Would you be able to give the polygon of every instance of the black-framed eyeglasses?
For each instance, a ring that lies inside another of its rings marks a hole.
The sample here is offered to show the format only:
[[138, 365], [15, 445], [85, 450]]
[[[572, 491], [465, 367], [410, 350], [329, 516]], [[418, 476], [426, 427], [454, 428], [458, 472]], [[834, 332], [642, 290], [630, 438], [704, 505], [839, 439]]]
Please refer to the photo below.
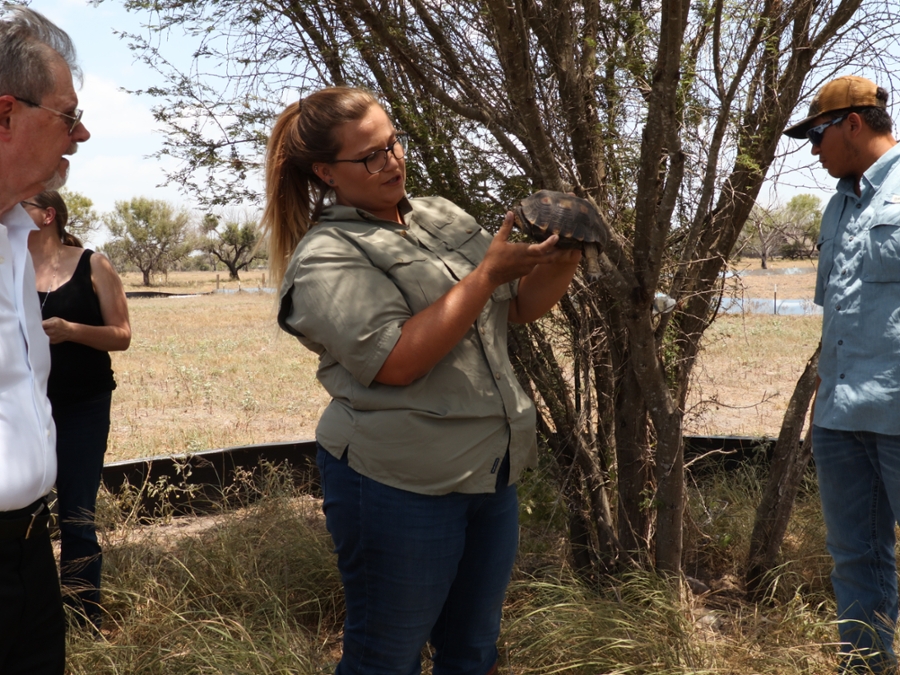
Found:
[[841, 122], [846, 118], [846, 114], [845, 114], [811, 128], [807, 130], [806, 135], [808, 139], [813, 146], [817, 146], [821, 145], [824, 135], [826, 129], [831, 126]]
[[69, 135], [73, 133], [75, 129], [81, 122], [83, 114], [83, 110], [75, 108], [74, 115], [68, 114], [45, 106], [29, 100], [19, 97], [13, 96], [14, 99], [32, 107], [40, 108], [54, 113], [71, 121], [71, 124], [68, 131]]
[[34, 202], [24, 200], [20, 202], [20, 205], [25, 206], [31, 206], [35, 208], [42, 210], [46, 208]]
[[334, 159], [331, 163], [362, 163], [370, 174], [376, 174], [382, 171], [387, 164], [388, 152], [398, 161], [404, 159], [407, 146], [407, 135], [403, 133], [398, 133], [396, 139], [384, 149], [377, 150], [360, 159]]

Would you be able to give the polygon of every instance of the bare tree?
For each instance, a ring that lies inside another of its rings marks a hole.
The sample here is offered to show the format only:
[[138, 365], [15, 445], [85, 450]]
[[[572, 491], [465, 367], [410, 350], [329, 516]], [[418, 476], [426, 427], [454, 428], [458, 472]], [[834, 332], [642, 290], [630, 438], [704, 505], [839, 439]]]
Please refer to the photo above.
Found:
[[[191, 74], [172, 72], [151, 38], [130, 36], [146, 61], [169, 76], [169, 86], [150, 92], [161, 97], [155, 114], [167, 127], [164, 152], [185, 160], [173, 178], [213, 203], [252, 197], [244, 177], [259, 164], [261, 146], [273, 115], [289, 99], [327, 84], [353, 84], [379, 92], [399, 126], [410, 134], [410, 193], [446, 195], [491, 226], [515, 200], [538, 188], [574, 191], [598, 204], [614, 235], [602, 259], [603, 277], [595, 284], [579, 278], [549, 320], [510, 332], [516, 367], [540, 407], [539, 431], [556, 459], [558, 479], [568, 507], [575, 564], [587, 574], [612, 568], [624, 559], [649, 559], [666, 572], [680, 571], [684, 501], [683, 412], [692, 369], [705, 331], [715, 316], [723, 272], [775, 157], [781, 133], [800, 100], [838, 70], [890, 52], [879, 47], [894, 37], [894, 8], [884, 0], [793, 0], [709, 1], [448, 0], [200, 0], [191, 3], [163, 0], [153, 3], [158, 30], [185, 30], [202, 42]], [[657, 291], [678, 301], [675, 314], [656, 316], [651, 308]]]
[[767, 585], [767, 576], [776, 568], [778, 555], [787, 529], [794, 501], [801, 481], [812, 455], [811, 433], [809, 428], [801, 445], [801, 435], [811, 400], [815, 394], [818, 362], [821, 347], [820, 343], [801, 374], [789, 403], [771, 461], [770, 472], [756, 516], [752, 533], [746, 567], [745, 580], [750, 596], [757, 599], [764, 595]]

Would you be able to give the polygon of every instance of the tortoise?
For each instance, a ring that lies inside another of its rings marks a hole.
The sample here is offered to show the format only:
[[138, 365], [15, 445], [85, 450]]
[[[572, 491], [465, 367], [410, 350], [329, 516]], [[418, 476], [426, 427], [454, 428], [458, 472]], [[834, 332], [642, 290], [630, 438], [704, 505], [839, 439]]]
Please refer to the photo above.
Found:
[[581, 248], [584, 252], [586, 270], [590, 280], [600, 277], [599, 255], [608, 240], [607, 227], [595, 206], [588, 201], [565, 193], [546, 190], [541, 190], [522, 200], [513, 210], [516, 224], [521, 231], [538, 241], [543, 241], [555, 233], [560, 237], [556, 245], [560, 248]]

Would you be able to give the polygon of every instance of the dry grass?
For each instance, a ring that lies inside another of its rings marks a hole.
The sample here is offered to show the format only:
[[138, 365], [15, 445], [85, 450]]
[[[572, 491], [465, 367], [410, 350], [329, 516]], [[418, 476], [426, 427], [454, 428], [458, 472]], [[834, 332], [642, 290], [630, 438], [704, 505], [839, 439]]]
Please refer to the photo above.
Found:
[[689, 397], [685, 428], [688, 434], [719, 435], [777, 436], [786, 407], [798, 379], [818, 343], [821, 329], [821, 317], [754, 315], [726, 315], [718, 318], [707, 332], [703, 351], [693, 373], [693, 384]]
[[226, 446], [313, 438], [316, 421], [329, 399], [315, 379], [316, 357], [276, 327], [272, 294], [242, 293], [176, 298], [152, 298], [132, 299], [129, 304], [134, 338], [130, 350], [112, 355], [118, 387], [113, 397], [113, 421], [107, 461], [209, 449]]
[[216, 290], [258, 289], [266, 286], [267, 271], [263, 269], [254, 269], [240, 272], [240, 281], [230, 281], [228, 271], [210, 272], [193, 271], [175, 272], [164, 275], [152, 275], [150, 287], [143, 286], [142, 275], [138, 272], [123, 273], [121, 277], [126, 291], [154, 291], [172, 293], [204, 293]]
[[[697, 574], [698, 563], [716, 577], [704, 576], [713, 589], [701, 596], [637, 568], [587, 585], [573, 575], [565, 561], [565, 548], [558, 545], [563, 534], [550, 511], [523, 514], [522, 549], [532, 552], [526, 569], [520, 561], [507, 597], [500, 640], [502, 672], [509, 675], [595, 674], [690, 675], [814, 675], [836, 671], [834, 608], [827, 592], [827, 563], [821, 558], [822, 534], [814, 486], [802, 493], [789, 534], [789, 554], [769, 603], [747, 605], [731, 580], [746, 553], [750, 515], [758, 499], [761, 477], [750, 466], [746, 471], [713, 477], [689, 493], [688, 574]], [[343, 615], [340, 583], [318, 501], [297, 493], [284, 471], [269, 467], [245, 476], [237, 497], [228, 502], [223, 513], [189, 529], [160, 523], [143, 529], [121, 519], [122, 511], [104, 493], [100, 517], [105, 544], [104, 593], [104, 630], [100, 639], [78, 629], [69, 633], [68, 670], [73, 675], [167, 675], [171, 673], [254, 675], [325, 675], [339, 658], [340, 628]], [[534, 475], [522, 489], [525, 503], [530, 491], [552, 489]]]
[[[722, 315], [715, 321], [705, 335], [703, 350], [694, 370], [685, 423], [685, 433], [703, 435], [777, 436], [787, 404], [797, 381], [820, 338], [822, 316], [781, 316], [747, 313], [742, 315]], [[769, 264], [770, 269], [798, 268], [807, 272], [803, 274], [758, 275], [759, 262], [746, 260], [736, 266], [739, 277], [732, 280], [730, 291], [748, 298], [772, 298], [777, 288], [778, 299], [812, 300], [815, 286], [814, 261], [777, 261]]]
[[[246, 291], [179, 298], [142, 298], [129, 301], [134, 337], [130, 350], [112, 355], [119, 387], [113, 398], [113, 425], [107, 461], [194, 451], [234, 445], [314, 438], [315, 423], [329, 398], [315, 380], [317, 358], [275, 326], [273, 295]], [[817, 342], [821, 317], [750, 315], [720, 317], [708, 332], [705, 347], [696, 368], [686, 424], [687, 433], [708, 434], [776, 435], [792, 388]], [[777, 282], [780, 297], [811, 298], [815, 276], [807, 274], [770, 277], [747, 275], [740, 277], [746, 297], [765, 297]], [[216, 289], [215, 272], [172, 273], [151, 290], [186, 293], [204, 293]], [[255, 290], [261, 284], [263, 271], [245, 273], [242, 288]], [[127, 290], [141, 290], [139, 275], [124, 276]], [[220, 287], [237, 291], [238, 282], [225, 282], [220, 272]], [[809, 265], [809, 262], [773, 263], [777, 267]], [[759, 262], [749, 261], [740, 269], [753, 269]]]

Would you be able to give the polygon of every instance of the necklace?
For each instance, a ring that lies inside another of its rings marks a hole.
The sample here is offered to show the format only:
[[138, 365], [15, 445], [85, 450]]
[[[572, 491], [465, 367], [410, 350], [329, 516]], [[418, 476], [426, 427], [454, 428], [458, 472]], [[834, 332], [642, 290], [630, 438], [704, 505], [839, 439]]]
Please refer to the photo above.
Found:
[[52, 279], [48, 287], [43, 300], [41, 304], [41, 312], [43, 309], [55, 284], [59, 267], [60, 254], [58, 249], [57, 252], [56, 259]]

